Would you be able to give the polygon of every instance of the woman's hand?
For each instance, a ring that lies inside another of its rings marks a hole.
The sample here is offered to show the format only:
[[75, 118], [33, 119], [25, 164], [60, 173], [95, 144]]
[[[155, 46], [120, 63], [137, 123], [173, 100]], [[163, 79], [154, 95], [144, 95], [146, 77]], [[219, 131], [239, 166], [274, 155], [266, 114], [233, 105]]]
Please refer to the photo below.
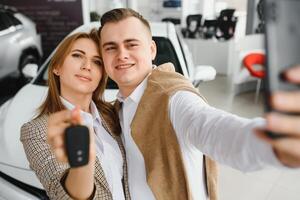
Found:
[[[68, 158], [66, 153], [65, 142], [65, 129], [71, 125], [75, 125], [82, 124], [82, 121], [79, 108], [75, 108], [74, 110], [70, 111], [71, 110], [66, 110], [60, 111], [50, 115], [48, 119], [47, 139], [47, 143], [50, 145], [53, 152], [54, 153], [57, 160], [63, 163], [67, 163], [68, 162]], [[90, 133], [90, 145], [89, 158], [89, 162], [95, 162], [96, 152], [95, 153], [94, 131], [90, 128], [89, 127]]]
[[[96, 159], [94, 132], [90, 127], [90, 141], [89, 162], [87, 165], [79, 167], [69, 169], [67, 176], [64, 182], [62, 183], [71, 197], [75, 199], [87, 199], [93, 196], [95, 191], [94, 178], [95, 163]], [[75, 108], [73, 111], [65, 110], [55, 113], [49, 116], [48, 123], [47, 137], [47, 141], [51, 148], [54, 153], [57, 160], [63, 163], [67, 163], [68, 159], [65, 148], [65, 143], [64, 139], [65, 129], [71, 125], [82, 124], [82, 120], [80, 116], [79, 108]]]

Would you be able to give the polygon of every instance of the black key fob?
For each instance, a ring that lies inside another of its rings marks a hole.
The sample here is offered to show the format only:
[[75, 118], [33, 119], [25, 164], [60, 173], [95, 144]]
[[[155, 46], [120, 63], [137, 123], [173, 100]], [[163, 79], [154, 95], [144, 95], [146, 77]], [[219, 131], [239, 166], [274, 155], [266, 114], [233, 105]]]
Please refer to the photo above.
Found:
[[65, 141], [66, 151], [68, 158], [69, 163], [71, 167], [77, 167], [82, 166], [87, 164], [89, 160], [89, 145], [90, 141], [89, 134], [89, 130], [86, 126], [78, 125], [72, 125], [65, 130]]

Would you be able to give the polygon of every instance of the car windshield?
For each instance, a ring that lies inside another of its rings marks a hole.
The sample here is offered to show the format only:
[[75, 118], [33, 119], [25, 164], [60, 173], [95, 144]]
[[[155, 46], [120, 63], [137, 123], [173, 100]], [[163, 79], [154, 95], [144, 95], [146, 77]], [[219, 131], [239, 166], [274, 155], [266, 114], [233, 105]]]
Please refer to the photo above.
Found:
[[[155, 60], [152, 62], [156, 65], [159, 65], [168, 62], [174, 63], [172, 64], [174, 65], [176, 72], [183, 74], [177, 55], [173, 46], [169, 39], [164, 37], [153, 37], [153, 39], [156, 43], [157, 47], [157, 54]], [[34, 82], [34, 84], [46, 86], [47, 85], [48, 73], [48, 67], [45, 67], [41, 73], [40, 72], [38, 76]], [[106, 89], [118, 89], [118, 88], [115, 82], [110, 79], [109, 78]], [[47, 65], [49, 64], [48, 62]]]

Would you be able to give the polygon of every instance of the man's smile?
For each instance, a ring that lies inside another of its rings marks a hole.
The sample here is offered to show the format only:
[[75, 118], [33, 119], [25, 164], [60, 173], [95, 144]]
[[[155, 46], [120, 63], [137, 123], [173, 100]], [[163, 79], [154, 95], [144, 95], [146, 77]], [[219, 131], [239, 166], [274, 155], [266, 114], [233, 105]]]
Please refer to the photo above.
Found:
[[136, 64], [132, 63], [128, 63], [124, 64], [120, 64], [115, 66], [115, 69], [120, 70], [124, 69], [128, 69], [134, 66]]

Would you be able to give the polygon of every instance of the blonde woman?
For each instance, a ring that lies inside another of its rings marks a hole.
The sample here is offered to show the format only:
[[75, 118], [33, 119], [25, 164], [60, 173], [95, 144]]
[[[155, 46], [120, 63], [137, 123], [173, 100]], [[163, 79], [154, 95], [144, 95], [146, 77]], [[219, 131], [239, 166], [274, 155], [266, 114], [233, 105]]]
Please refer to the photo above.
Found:
[[[96, 30], [92, 30], [90, 33], [77, 33], [72, 35], [67, 38], [60, 44], [49, 65], [48, 74], [48, 81], [49, 89], [46, 99], [39, 109], [37, 117], [31, 121], [23, 125], [21, 129], [21, 140], [31, 167], [36, 174], [46, 191], [50, 199], [105, 199], [109, 200], [114, 199], [129, 199], [125, 155], [120, 136], [120, 128], [117, 115], [116, 115], [112, 106], [103, 100], [103, 93], [105, 89], [107, 78], [100, 55], [98, 34]], [[70, 168], [65, 150], [64, 135], [64, 130], [72, 124], [83, 124], [89, 127], [90, 131], [90, 142], [89, 161], [87, 165], [74, 168]]]

